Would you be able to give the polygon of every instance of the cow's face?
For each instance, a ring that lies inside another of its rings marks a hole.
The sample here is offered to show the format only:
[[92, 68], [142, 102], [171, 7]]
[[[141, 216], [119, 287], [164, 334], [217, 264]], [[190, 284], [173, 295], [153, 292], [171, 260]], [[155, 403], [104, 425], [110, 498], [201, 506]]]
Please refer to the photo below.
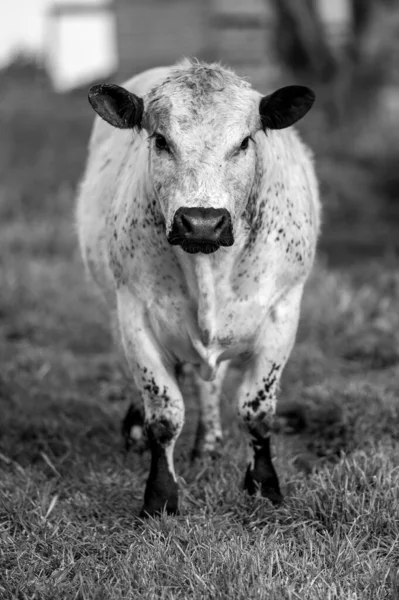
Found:
[[245, 208], [254, 181], [256, 162], [256, 148], [255, 135], [259, 130], [288, 127], [309, 111], [315, 97], [308, 88], [293, 86], [279, 90], [270, 96], [262, 97], [232, 73], [217, 66], [193, 65], [188, 68], [177, 68], [168, 79], [152, 90], [144, 100], [117, 86], [96, 86], [90, 91], [89, 99], [94, 108], [105, 120], [118, 127], [143, 127], [148, 133], [150, 178], [166, 223], [166, 234], [169, 242], [190, 253], [202, 252], [207, 253], [213, 252], [221, 246], [232, 246], [238, 220]]
[[[168, 239], [171, 244], [179, 245], [188, 252], [212, 252], [220, 246], [229, 246], [233, 244], [236, 224], [245, 207], [254, 180], [256, 155], [254, 137], [261, 125], [258, 111], [259, 99], [253, 91], [242, 87], [240, 96], [231, 98], [227, 105], [225, 91], [213, 91], [207, 95], [195, 95], [191, 89], [180, 89], [178, 94], [164, 92], [164, 96], [158, 96], [162, 91], [158, 90], [155, 100], [149, 99], [146, 117], [150, 134], [149, 158], [151, 179], [165, 219]], [[168, 116], [162, 118], [162, 109]]]

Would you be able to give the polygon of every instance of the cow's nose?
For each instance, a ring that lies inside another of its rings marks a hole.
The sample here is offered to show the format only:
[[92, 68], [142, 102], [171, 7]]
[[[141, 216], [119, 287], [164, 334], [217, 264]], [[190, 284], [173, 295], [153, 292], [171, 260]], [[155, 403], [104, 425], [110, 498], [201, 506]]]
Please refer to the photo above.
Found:
[[231, 245], [233, 241], [231, 219], [229, 212], [225, 209], [192, 207], [180, 207], [175, 214], [172, 229], [173, 237], [176, 236], [177, 243], [186, 244], [206, 244]]

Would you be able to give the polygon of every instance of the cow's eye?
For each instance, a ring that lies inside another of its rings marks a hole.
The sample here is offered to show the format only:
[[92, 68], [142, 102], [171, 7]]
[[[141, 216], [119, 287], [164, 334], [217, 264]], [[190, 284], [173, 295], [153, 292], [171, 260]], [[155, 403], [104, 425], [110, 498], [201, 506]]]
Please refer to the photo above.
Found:
[[161, 135], [160, 134], [156, 134], [155, 137], [155, 143], [156, 147], [158, 150], [169, 151], [169, 147], [167, 143], [165, 138]]
[[245, 150], [248, 148], [249, 142], [249, 140], [252, 138], [249, 136], [247, 136], [242, 142], [240, 146], [240, 150], [244, 151]]

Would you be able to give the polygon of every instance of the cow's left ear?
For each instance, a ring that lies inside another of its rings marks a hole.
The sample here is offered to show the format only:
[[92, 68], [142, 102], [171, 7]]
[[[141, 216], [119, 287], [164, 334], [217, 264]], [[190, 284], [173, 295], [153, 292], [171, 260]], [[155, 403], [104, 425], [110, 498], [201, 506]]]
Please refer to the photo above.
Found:
[[312, 106], [315, 100], [315, 94], [309, 87], [293, 85], [281, 88], [270, 95], [263, 97], [260, 102], [259, 111], [263, 127], [263, 129], [282, 129], [291, 126], [305, 116]]
[[144, 109], [144, 104], [141, 98], [121, 87], [113, 84], [106, 84], [102, 85], [96, 85], [91, 88], [88, 95], [89, 102], [99, 116], [113, 126], [122, 129], [131, 129], [135, 127], [140, 128]]

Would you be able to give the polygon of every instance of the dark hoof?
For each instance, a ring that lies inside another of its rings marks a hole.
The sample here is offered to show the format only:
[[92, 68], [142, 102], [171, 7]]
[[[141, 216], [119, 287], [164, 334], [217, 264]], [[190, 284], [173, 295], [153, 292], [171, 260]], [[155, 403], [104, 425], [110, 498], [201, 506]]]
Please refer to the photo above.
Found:
[[307, 421], [304, 407], [298, 403], [289, 403], [291, 404], [286, 404], [281, 407], [276, 417], [274, 425], [274, 432], [281, 432], [287, 434], [292, 434], [299, 433], [306, 429]]
[[193, 463], [201, 461], [202, 462], [215, 462], [221, 458], [222, 454], [222, 440], [217, 440], [214, 448], [210, 449], [204, 448], [200, 446], [195, 446], [191, 453], [191, 462]]
[[191, 453], [191, 462], [193, 462], [201, 459], [208, 460], [215, 460], [221, 456], [223, 441], [221, 437], [216, 437], [216, 438], [213, 444], [213, 447], [209, 448], [209, 442], [206, 442], [206, 430], [203, 423], [201, 419], [199, 419], [197, 427], [196, 436], [194, 445], [193, 449]]
[[284, 498], [280, 490], [278, 479], [273, 467], [269, 467], [267, 474], [263, 468], [261, 473], [258, 473], [256, 467], [253, 471], [248, 466], [244, 482], [244, 488], [250, 495], [254, 495], [259, 491], [262, 497], [268, 498], [274, 505], [278, 505], [282, 503]]
[[271, 459], [270, 442], [270, 437], [262, 438], [255, 439], [254, 463], [253, 468], [248, 466], [244, 482], [244, 488], [250, 495], [254, 495], [259, 491], [261, 496], [269, 499], [275, 505], [283, 503], [283, 497], [280, 490], [278, 478]]
[[173, 509], [169, 509], [167, 506], [166, 509], [153, 509], [149, 507], [143, 507], [142, 511], [140, 513], [139, 517], [142, 519], [150, 518], [155, 518], [160, 517], [164, 514], [174, 516], [178, 514], [178, 508]]
[[149, 443], [144, 424], [144, 420], [142, 411], [131, 403], [123, 420], [121, 430], [125, 445], [125, 450], [128, 451], [131, 449], [137, 452], [142, 453], [149, 448]]
[[176, 515], [178, 512], [178, 488], [177, 483], [173, 481], [173, 483], [169, 483], [167, 492], [158, 490], [151, 487], [148, 483], [145, 492], [144, 501], [144, 505], [140, 515], [141, 518], [160, 516], [164, 513], [171, 515]]

